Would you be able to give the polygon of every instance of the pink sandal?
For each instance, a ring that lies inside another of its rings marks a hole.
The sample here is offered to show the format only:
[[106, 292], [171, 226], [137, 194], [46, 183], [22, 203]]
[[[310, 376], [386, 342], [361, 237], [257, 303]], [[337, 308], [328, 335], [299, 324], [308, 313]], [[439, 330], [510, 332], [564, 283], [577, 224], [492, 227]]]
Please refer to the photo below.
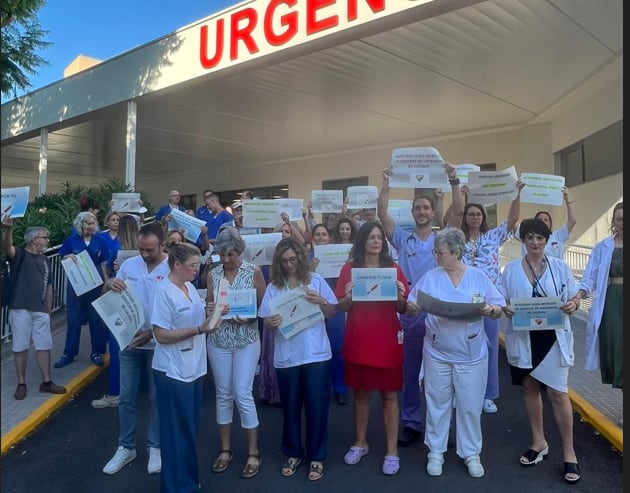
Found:
[[399, 472], [400, 465], [400, 461], [399, 457], [391, 455], [386, 455], [383, 462], [382, 469], [383, 474], [388, 475], [394, 475]]

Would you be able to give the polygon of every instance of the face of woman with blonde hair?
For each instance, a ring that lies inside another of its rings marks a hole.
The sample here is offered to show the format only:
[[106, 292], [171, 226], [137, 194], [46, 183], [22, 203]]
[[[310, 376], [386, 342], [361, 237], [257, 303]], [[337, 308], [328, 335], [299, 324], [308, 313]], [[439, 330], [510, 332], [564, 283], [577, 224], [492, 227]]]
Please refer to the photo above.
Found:
[[285, 223], [281, 226], [280, 231], [283, 239], [292, 237], [292, 231], [290, 225], [289, 225]]

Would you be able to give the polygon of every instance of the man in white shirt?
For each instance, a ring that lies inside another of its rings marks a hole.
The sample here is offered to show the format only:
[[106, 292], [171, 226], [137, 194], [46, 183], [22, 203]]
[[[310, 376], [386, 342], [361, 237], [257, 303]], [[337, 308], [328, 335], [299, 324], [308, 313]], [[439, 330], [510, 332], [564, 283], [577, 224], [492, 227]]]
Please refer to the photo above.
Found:
[[158, 474], [161, 470], [159, 423], [154, 381], [151, 368], [155, 345], [150, 324], [151, 311], [156, 285], [168, 277], [169, 269], [167, 261], [168, 257], [164, 250], [164, 233], [160, 223], [152, 223], [143, 227], [139, 233], [138, 247], [140, 255], [128, 259], [120, 266], [116, 277], [107, 280], [104, 290], [122, 291], [131, 285], [142, 302], [145, 318], [145, 325], [139, 330], [126, 348], [120, 352], [120, 404], [118, 408], [119, 414], [119, 437], [117, 451], [103, 469], [104, 474], [114, 474], [136, 458], [135, 439], [137, 401], [143, 378], [148, 379], [151, 404], [150, 410], [151, 414], [147, 434], [147, 446], [149, 454], [147, 470], [149, 474]]

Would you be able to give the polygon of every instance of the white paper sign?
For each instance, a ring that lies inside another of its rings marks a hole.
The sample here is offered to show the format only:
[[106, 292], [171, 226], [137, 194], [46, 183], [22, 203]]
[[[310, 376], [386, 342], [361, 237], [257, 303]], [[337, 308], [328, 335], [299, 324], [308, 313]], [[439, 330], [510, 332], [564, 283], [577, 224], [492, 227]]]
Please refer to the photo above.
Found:
[[491, 205], [502, 202], [512, 202], [516, 197], [518, 192], [516, 184], [517, 178], [515, 167], [512, 166], [501, 171], [486, 171], [470, 172], [468, 178], [469, 182], [468, 185], [469, 189], [467, 199], [467, 203], [477, 203], [483, 205]]
[[351, 268], [351, 279], [354, 284], [352, 290], [352, 301], [396, 301], [398, 296], [398, 292], [396, 283], [397, 279], [397, 272], [396, 268]]
[[304, 205], [303, 199], [283, 198], [285, 199], [278, 199], [279, 207], [279, 215], [284, 212], [288, 214], [290, 221], [298, 221], [302, 220], [302, 212]]
[[510, 304], [514, 314], [512, 318], [512, 325], [514, 330], [539, 330], [562, 329], [564, 326], [564, 314], [559, 308], [562, 303], [561, 297], [511, 298]]
[[112, 201], [111, 210], [117, 212], [139, 212], [142, 206], [141, 202], [141, 193], [129, 192], [127, 193], [112, 193]]
[[4, 220], [4, 217], [10, 215], [11, 218], [23, 218], [28, 204], [30, 189], [29, 185], [24, 187], [12, 188], [5, 188], [1, 189], [1, 203], [0, 208], [1, 216], [1, 220]]
[[281, 222], [280, 211], [280, 203], [278, 200], [264, 199], [258, 199], [254, 200], [245, 200], [242, 202], [243, 216], [243, 227], [259, 228], [264, 227], [272, 228]]
[[377, 187], [368, 185], [369, 186], [353, 186], [347, 188], [348, 206], [347, 204], [348, 209], [374, 209], [377, 207], [378, 191]]
[[444, 184], [446, 175], [444, 167], [444, 162], [437, 149], [430, 147], [418, 147], [416, 148], [397, 148], [392, 151], [391, 165], [393, 174], [389, 177], [389, 186], [392, 188], [440, 188]]
[[273, 299], [269, 302], [272, 313], [282, 316], [282, 321], [278, 329], [282, 336], [287, 339], [307, 328], [312, 326], [317, 321], [325, 319], [319, 305], [306, 301], [306, 286], [300, 286], [285, 293]]
[[195, 243], [201, 233], [201, 228], [207, 225], [205, 221], [197, 218], [177, 209], [172, 209], [170, 213], [171, 214], [172, 220], [168, 222], [168, 229], [171, 230], [175, 229], [180, 230], [183, 232], [185, 238]]
[[521, 191], [520, 199], [522, 203], [529, 203], [542, 204], [556, 206], [562, 206], [563, 202], [563, 194], [562, 189], [565, 184], [565, 176], [535, 173], [521, 173], [521, 179], [526, 185]]
[[247, 235], [244, 239], [246, 247], [244, 252], [241, 254], [242, 259], [260, 266], [265, 265], [271, 265], [277, 244], [282, 239], [282, 235], [279, 231], [272, 233], [268, 233]]
[[128, 346], [128, 345], [135, 335], [145, 324], [144, 310], [140, 299], [131, 285], [132, 284], [128, 284], [126, 289], [120, 292], [114, 291], [109, 291], [91, 303], [115, 338], [121, 350]]
[[219, 282], [218, 291], [218, 297], [214, 300], [215, 304], [209, 324], [210, 329], [217, 327], [222, 316], [222, 312], [227, 302], [229, 288], [229, 284], [226, 278], [223, 277]]
[[[457, 169], [457, 177], [460, 181], [460, 185], [464, 185], [468, 184], [469, 180], [469, 172], [476, 172], [481, 170], [480, 166], [473, 164], [458, 164], [453, 166]], [[448, 181], [448, 177], [446, 174], [444, 185], [440, 188], [444, 193], [451, 192], [452, 188]]]
[[61, 263], [69, 281], [77, 296], [80, 296], [103, 284], [103, 281], [97, 268], [86, 250], [75, 255], [76, 262], [70, 258], [63, 259]]
[[338, 278], [342, 266], [347, 262], [349, 252], [352, 247], [352, 244], [329, 244], [327, 245], [314, 245], [314, 257], [318, 259], [319, 262], [316, 268], [316, 272], [325, 278]]
[[312, 190], [311, 195], [311, 211], [315, 213], [337, 213], [342, 212], [343, 200], [343, 190]]
[[253, 318], [257, 317], [257, 293], [255, 288], [249, 288], [247, 289], [228, 289], [226, 302], [229, 306], [229, 311], [226, 315], [222, 316], [222, 319], [231, 319], [235, 317], [248, 318]]
[[396, 224], [396, 225], [400, 227], [405, 231], [412, 233], [415, 229], [415, 221], [412, 214], [412, 201], [410, 200], [389, 199], [388, 204], [388, 212]]

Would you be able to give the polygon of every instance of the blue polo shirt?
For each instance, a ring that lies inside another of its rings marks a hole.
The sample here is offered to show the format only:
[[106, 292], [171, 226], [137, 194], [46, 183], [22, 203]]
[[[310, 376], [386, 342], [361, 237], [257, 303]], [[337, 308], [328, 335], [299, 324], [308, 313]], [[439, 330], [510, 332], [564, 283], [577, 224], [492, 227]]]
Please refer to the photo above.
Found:
[[205, 221], [208, 229], [208, 236], [209, 240], [214, 240], [217, 236], [220, 228], [222, 224], [233, 221], [233, 216], [224, 209], [215, 216], [213, 214], [205, 205], [197, 209], [196, 214], [197, 218]]
[[[158, 221], [162, 220], [163, 217], [171, 213], [172, 208], [171, 207], [168, 203], [159, 208], [155, 216], [155, 220]], [[181, 205], [176, 206], [180, 211], [185, 212], [186, 209]]]
[[103, 275], [100, 264], [108, 261], [110, 254], [108, 246], [105, 240], [99, 234], [95, 234], [87, 246], [82, 237], [77, 234], [73, 234], [65, 239], [59, 251], [59, 256], [62, 258], [67, 255], [72, 254], [76, 255], [86, 250], [94, 263], [101, 276]]

